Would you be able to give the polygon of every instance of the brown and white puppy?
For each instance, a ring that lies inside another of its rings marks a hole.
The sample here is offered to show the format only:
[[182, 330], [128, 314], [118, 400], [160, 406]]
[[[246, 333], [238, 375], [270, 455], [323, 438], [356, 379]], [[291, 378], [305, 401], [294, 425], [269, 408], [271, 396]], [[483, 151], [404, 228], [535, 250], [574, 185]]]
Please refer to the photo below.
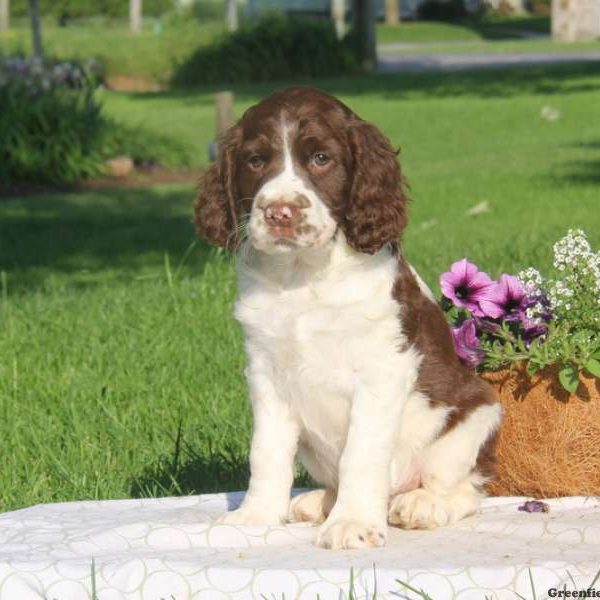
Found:
[[[458, 361], [446, 321], [429, 290], [404, 259], [399, 241], [406, 222], [406, 204], [400, 167], [387, 138], [336, 99], [316, 89], [296, 87], [274, 94], [250, 109], [222, 140], [219, 161], [206, 172], [195, 207], [197, 231], [212, 243], [238, 252], [239, 298], [234, 311], [244, 330], [248, 364], [246, 372], [254, 418], [249, 489], [240, 508], [223, 516], [221, 522], [241, 524], [278, 524], [287, 520], [306, 520], [321, 524], [315, 543], [326, 548], [354, 548], [384, 545], [388, 523], [407, 528], [432, 528], [450, 524], [476, 510], [484, 494], [483, 487], [492, 474], [494, 444], [502, 413], [491, 389]], [[290, 498], [295, 455], [323, 489]]]

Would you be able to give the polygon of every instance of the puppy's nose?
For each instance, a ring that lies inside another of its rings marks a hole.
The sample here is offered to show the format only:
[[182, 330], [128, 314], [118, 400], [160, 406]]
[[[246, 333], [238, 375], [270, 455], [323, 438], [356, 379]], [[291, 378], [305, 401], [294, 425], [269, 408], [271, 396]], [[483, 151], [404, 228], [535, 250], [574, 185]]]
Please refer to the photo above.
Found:
[[264, 216], [265, 220], [269, 225], [279, 227], [291, 227], [297, 224], [300, 216], [300, 209], [297, 205], [283, 202], [274, 202], [265, 207], [264, 212]]

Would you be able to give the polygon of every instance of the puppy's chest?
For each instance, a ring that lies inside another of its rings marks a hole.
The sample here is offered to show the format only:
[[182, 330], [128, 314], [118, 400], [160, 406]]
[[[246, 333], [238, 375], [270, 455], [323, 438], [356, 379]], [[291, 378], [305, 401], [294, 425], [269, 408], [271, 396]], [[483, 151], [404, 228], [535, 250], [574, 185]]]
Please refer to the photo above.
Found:
[[266, 368], [279, 387], [292, 395], [312, 394], [316, 390], [338, 396], [349, 396], [356, 384], [358, 372], [370, 363], [396, 355], [400, 333], [398, 307], [391, 295], [391, 282], [384, 279], [358, 282], [351, 290], [345, 283], [334, 284], [309, 285], [290, 290], [273, 290], [256, 286], [242, 294], [236, 308], [236, 315], [244, 329], [249, 359], [252, 363], [253, 353], [258, 352], [266, 364]]

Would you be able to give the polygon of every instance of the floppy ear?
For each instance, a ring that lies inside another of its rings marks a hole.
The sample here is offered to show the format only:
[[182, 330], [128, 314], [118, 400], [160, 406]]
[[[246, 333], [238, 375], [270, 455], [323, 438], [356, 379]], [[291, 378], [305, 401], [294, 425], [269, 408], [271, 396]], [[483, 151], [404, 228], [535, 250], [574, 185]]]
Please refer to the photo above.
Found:
[[354, 175], [343, 228], [348, 242], [356, 251], [373, 254], [387, 244], [398, 240], [406, 224], [406, 205], [408, 200], [403, 191], [403, 180], [400, 167], [395, 153], [386, 137], [374, 126], [356, 118], [355, 122], [351, 124], [349, 133]]
[[236, 157], [241, 133], [238, 126], [234, 126], [223, 137], [219, 143], [219, 156], [216, 163], [209, 167], [201, 179], [197, 198], [194, 205], [195, 222], [197, 233], [214, 245], [230, 250], [235, 250], [239, 242], [238, 231], [238, 221], [236, 207], [236, 199], [237, 193], [235, 184]]

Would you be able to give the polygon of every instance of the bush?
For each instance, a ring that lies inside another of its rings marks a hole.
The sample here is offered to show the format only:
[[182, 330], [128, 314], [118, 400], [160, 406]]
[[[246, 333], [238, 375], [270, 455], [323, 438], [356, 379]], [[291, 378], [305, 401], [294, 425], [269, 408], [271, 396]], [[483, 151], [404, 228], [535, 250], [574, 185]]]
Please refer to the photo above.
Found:
[[438, 20], [445, 21], [457, 19], [465, 17], [467, 13], [463, 0], [427, 0], [418, 8], [418, 14], [419, 18], [427, 20]]
[[[129, 3], [122, 0], [39, 0], [41, 15], [46, 16], [53, 16], [57, 18], [73, 18], [101, 16], [116, 18], [128, 17]], [[173, 0], [143, 0], [143, 15], [148, 16], [159, 16], [173, 9]], [[10, 7], [12, 17], [24, 17], [28, 15], [28, 7], [27, 0], [12, 0]]]
[[171, 81], [174, 86], [183, 86], [209, 84], [238, 83], [319, 77], [344, 74], [358, 69], [358, 62], [349, 37], [339, 41], [330, 20], [322, 21], [305, 18], [270, 15], [253, 24], [245, 25], [236, 33], [224, 35], [211, 45], [201, 47], [192, 54], [187, 61], [176, 68]]
[[119, 154], [128, 154], [137, 162], [172, 162], [187, 164], [186, 151], [170, 140], [144, 132], [122, 127], [103, 115], [102, 107], [96, 97], [94, 80], [87, 75], [81, 67], [68, 63], [51, 64], [11, 57], [0, 64], [0, 181], [10, 184], [25, 182], [71, 184], [103, 173], [105, 160]]

